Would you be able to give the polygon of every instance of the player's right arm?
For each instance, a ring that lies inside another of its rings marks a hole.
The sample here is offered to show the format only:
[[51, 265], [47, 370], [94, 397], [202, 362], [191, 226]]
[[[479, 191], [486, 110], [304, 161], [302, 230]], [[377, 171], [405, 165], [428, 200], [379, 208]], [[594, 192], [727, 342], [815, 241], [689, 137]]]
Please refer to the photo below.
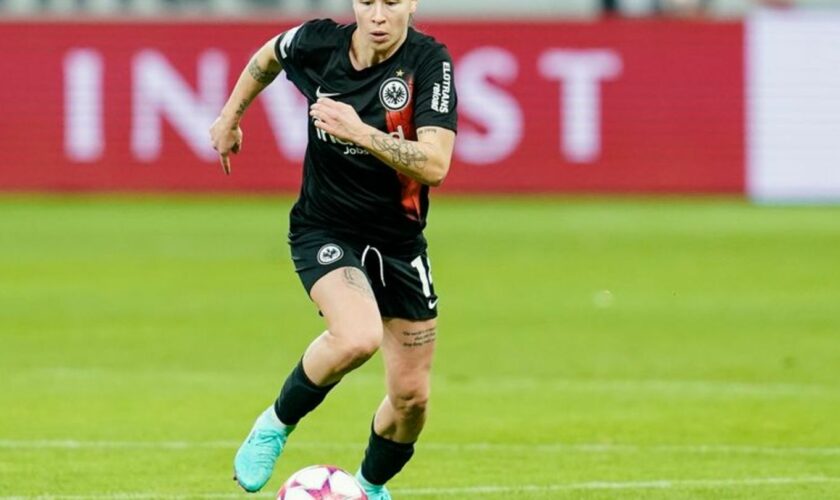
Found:
[[278, 37], [274, 37], [266, 43], [253, 55], [248, 64], [239, 77], [228, 100], [210, 129], [210, 135], [213, 147], [219, 154], [224, 173], [230, 175], [230, 152], [238, 153], [241, 147], [243, 134], [239, 124], [245, 111], [256, 96], [277, 77], [283, 69], [275, 53], [275, 47]]

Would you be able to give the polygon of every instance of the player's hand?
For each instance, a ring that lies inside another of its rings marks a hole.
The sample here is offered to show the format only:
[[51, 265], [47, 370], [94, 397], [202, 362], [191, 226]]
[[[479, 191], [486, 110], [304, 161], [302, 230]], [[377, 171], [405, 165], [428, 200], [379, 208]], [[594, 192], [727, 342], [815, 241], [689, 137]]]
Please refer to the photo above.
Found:
[[342, 103], [329, 98], [320, 98], [317, 102], [310, 107], [310, 116], [315, 120], [314, 123], [316, 127], [341, 140], [359, 143], [359, 138], [368, 126], [364, 124], [353, 107], [345, 103]]
[[237, 154], [241, 149], [243, 134], [241, 129], [238, 124], [232, 124], [221, 116], [215, 120], [210, 129], [210, 135], [212, 146], [219, 154], [221, 164], [226, 175], [230, 175], [231, 169], [229, 156], [231, 152]]

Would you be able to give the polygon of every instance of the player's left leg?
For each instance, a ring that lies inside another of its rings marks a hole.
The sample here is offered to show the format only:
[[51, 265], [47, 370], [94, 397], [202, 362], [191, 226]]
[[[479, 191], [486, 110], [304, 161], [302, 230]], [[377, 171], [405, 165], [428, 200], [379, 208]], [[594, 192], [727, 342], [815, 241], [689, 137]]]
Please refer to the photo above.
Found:
[[402, 469], [414, 454], [414, 446], [425, 424], [430, 390], [430, 374], [435, 345], [436, 329], [436, 319], [417, 321], [401, 319], [388, 319], [383, 321], [384, 333], [381, 349], [385, 365], [387, 381], [387, 394], [375, 415], [369, 442], [361, 468], [357, 477], [365, 488], [371, 500], [387, 500], [391, 498], [384, 485]]

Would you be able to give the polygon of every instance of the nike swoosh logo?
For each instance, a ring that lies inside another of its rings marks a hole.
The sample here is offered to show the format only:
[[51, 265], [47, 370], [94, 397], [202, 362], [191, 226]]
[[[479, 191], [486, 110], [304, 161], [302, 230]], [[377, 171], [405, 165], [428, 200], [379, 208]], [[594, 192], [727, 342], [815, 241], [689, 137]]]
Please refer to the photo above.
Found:
[[316, 97], [318, 98], [333, 97], [341, 95], [340, 93], [330, 93], [322, 92], [320, 85], [316, 90]]
[[437, 304], [439, 299], [436, 299], [433, 301], [430, 300], [428, 303], [428, 308], [431, 309], [435, 308], [435, 307]]

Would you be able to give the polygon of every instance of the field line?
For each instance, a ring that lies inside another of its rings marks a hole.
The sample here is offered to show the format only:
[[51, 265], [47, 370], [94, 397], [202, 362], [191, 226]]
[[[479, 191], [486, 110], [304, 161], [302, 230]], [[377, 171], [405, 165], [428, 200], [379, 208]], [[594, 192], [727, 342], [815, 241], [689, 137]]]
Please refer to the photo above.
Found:
[[[421, 442], [420, 448], [432, 451], [459, 452], [521, 452], [536, 453], [633, 454], [655, 453], [696, 454], [804, 456], [840, 456], [840, 447], [820, 447], [708, 444], [648, 444], [556, 443], [533, 444], [476, 442], [464, 443]], [[218, 449], [235, 450], [242, 442], [221, 440], [213, 441], [148, 441], [20, 440], [0, 439], [0, 449], [26, 450], [51, 449], [76, 450], [111, 450], [116, 449], [133, 450], [138, 449], [169, 450]], [[302, 449], [349, 450], [362, 449], [365, 443], [335, 443], [308, 441], [294, 441], [294, 447]]]
[[[501, 494], [547, 493], [564, 491], [623, 490], [684, 490], [710, 488], [730, 488], [840, 483], [840, 477], [808, 476], [804, 477], [774, 477], [680, 480], [608, 481], [595, 481], [536, 485], [530, 484], [514, 486], [492, 485], [483, 485], [464, 487], [395, 488], [393, 494], [398, 497], [417, 496], [451, 496], [456, 497]], [[32, 496], [0, 496], [0, 500], [136, 500], [156, 499], [165, 500], [208, 499], [232, 499], [243, 498], [242, 492], [221, 493], [177, 493], [117, 492], [111, 493], [77, 495], [47, 494]], [[252, 498], [271, 498], [275, 495], [271, 492], [248, 496]]]
[[840, 477], [809, 476], [807, 477], [778, 477], [719, 479], [675, 480], [619, 481], [598, 481], [567, 483], [548, 485], [494, 486], [481, 486], [450, 488], [427, 488], [403, 489], [398, 491], [400, 496], [465, 496], [489, 494], [542, 493], [581, 490], [640, 490], [653, 489], [672, 490], [714, 488], [731, 488], [755, 486], [777, 486], [811, 484], [840, 483]]
[[[642, 392], [687, 397], [819, 398], [840, 399], [840, 386], [815, 383], [747, 381], [688, 379], [632, 379], [609, 379], [534, 377], [525, 376], [483, 377], [479, 379], [460, 380], [443, 377], [436, 378], [435, 384], [444, 388], [494, 392], [550, 389], [556, 391], [579, 393], [603, 392], [614, 393]], [[126, 377], [147, 381], [166, 380], [172, 383], [214, 383], [218, 381], [230, 382], [231, 374], [223, 372], [208, 372], [181, 370], [127, 372], [123, 370], [115, 369], [63, 366], [52, 366], [12, 372], [11, 377], [16, 383], [43, 382], [44, 376], [51, 379], [120, 380]], [[360, 386], [381, 385], [381, 375], [365, 373], [356, 375], [347, 384]], [[251, 378], [257, 375], [247, 374]]]
[[621, 392], [636, 391], [683, 396], [730, 396], [766, 398], [771, 397], [826, 397], [834, 400], [840, 397], [837, 387], [814, 384], [752, 382], [701, 380], [635, 379], [563, 379], [520, 377], [522, 378], [496, 378], [458, 382], [449, 381], [445, 379], [437, 382], [441, 385], [450, 384], [454, 386], [475, 387], [494, 391], [533, 389], [545, 387], [566, 392]]

